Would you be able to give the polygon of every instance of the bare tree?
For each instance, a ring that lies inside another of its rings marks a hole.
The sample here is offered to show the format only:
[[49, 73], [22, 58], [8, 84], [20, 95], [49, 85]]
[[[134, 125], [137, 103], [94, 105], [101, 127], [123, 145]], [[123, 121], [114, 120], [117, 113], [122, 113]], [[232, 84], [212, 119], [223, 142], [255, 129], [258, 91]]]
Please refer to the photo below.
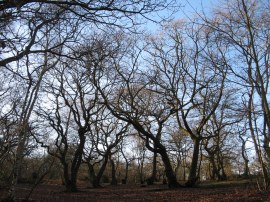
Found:
[[230, 90], [228, 89], [224, 90], [224, 94], [222, 98], [218, 107], [209, 120], [204, 129], [204, 133], [206, 133], [204, 140], [204, 148], [208, 154], [207, 157], [212, 165], [212, 173], [211, 178], [215, 180], [216, 176], [218, 180], [226, 180], [227, 178], [225, 171], [225, 161], [227, 162], [230, 157], [226, 153], [231, 154], [227, 152], [236, 145], [231, 141], [235, 135], [237, 138], [238, 133], [234, 125], [240, 122], [244, 118], [240, 114], [242, 110], [239, 112], [239, 106], [240, 100], [237, 101], [237, 89], [235, 89], [231, 86]]
[[[97, 92], [89, 83], [84, 69], [79, 66], [76, 62], [69, 62], [62, 64], [62, 67], [58, 68], [53, 71], [55, 80], [54, 84], [51, 84], [51, 78], [48, 76], [48, 82], [45, 86], [48, 97], [53, 97], [49, 110], [41, 110], [44, 108], [49, 107], [43, 105], [36, 111], [38, 115], [41, 115], [49, 124], [52, 129], [56, 132], [57, 136], [54, 142], [56, 151], [50, 151], [50, 147], [48, 144], [44, 144], [40, 141], [42, 145], [48, 149], [49, 154], [54, 155], [59, 158], [63, 166], [65, 183], [67, 191], [77, 191], [76, 183], [77, 179], [77, 175], [82, 161], [86, 140], [86, 135], [90, 132], [93, 119], [99, 112], [102, 108], [102, 106], [97, 104], [98, 98]], [[67, 158], [67, 154], [71, 160], [69, 167]]]
[[[74, 57], [68, 53], [74, 48], [74, 43], [82, 42], [87, 36], [89, 32], [89, 27], [93, 27], [101, 29], [107, 26], [124, 28], [130, 31], [134, 25], [138, 25], [142, 23], [141, 19], [147, 20], [151, 18], [150, 14], [175, 5], [173, 1], [160, 1], [156, 0], [150, 1], [110, 1], [106, 2], [102, 1], [42, 1], [25, 0], [21, 1], [0, 1], [0, 26], [1, 30], [0, 35], [0, 62], [1, 70], [6, 69], [24, 81], [18, 81], [18, 83], [26, 82], [25, 93], [26, 97], [22, 98], [22, 111], [18, 123], [18, 144], [14, 169], [14, 179], [10, 191], [9, 198], [13, 199], [15, 196], [15, 188], [19, 169], [26, 138], [25, 133], [34, 106], [37, 99], [40, 84], [45, 73], [54, 66], [55, 58], [71, 58], [75, 59], [79, 56]], [[37, 60], [37, 55], [42, 55], [43, 61]], [[33, 74], [36, 74], [37, 80], [33, 79]]]
[[[141, 74], [141, 70], [138, 65], [141, 52], [140, 48], [136, 50], [136, 47], [134, 41], [127, 38], [121, 38], [117, 37], [117, 42], [124, 40], [124, 45], [122, 51], [119, 52], [118, 56], [111, 55], [111, 61], [106, 63], [103, 71], [100, 71], [100, 65], [103, 62], [89, 64], [88, 68], [94, 71], [94, 77], [92, 81], [102, 96], [104, 103], [114, 116], [121, 120], [131, 124], [138, 132], [141, 138], [145, 139], [146, 146], [150, 151], [159, 153], [165, 166], [166, 177], [168, 178], [169, 186], [174, 187], [179, 186], [170, 163], [170, 160], [165, 147], [162, 142], [162, 137], [164, 124], [174, 112], [164, 99], [164, 96], [160, 95], [145, 76]], [[102, 52], [106, 51], [106, 41], [101, 41], [100, 50]]]
[[171, 154], [172, 158], [174, 162], [174, 168], [176, 176], [182, 181], [186, 181], [186, 179], [188, 172], [189, 168], [188, 164], [191, 160], [190, 156], [193, 145], [192, 141], [190, 138], [189, 134], [182, 130], [178, 130], [176, 125], [176, 127], [170, 130], [172, 130], [170, 137], [168, 141], [168, 146], [167, 146]]
[[11, 179], [9, 179], [12, 175], [12, 165], [8, 162], [11, 162], [15, 159], [13, 154], [18, 143], [17, 141], [16, 132], [16, 125], [17, 127], [16, 121], [12, 120], [10, 116], [5, 116], [0, 118], [0, 165], [2, 176], [6, 177], [1, 179], [3, 182], [7, 182]]
[[185, 131], [185, 133], [189, 134], [194, 144], [192, 162], [187, 186], [194, 186], [198, 178], [197, 173], [200, 149], [200, 144], [204, 137], [203, 130], [205, 126], [218, 107], [223, 94], [227, 69], [227, 65], [224, 61], [223, 56], [217, 41], [215, 42], [216, 46], [210, 45], [207, 39], [208, 33], [204, 26], [198, 25], [195, 23], [186, 23], [183, 21], [177, 21], [165, 27], [160, 37], [151, 37], [152, 50], [149, 51], [152, 68], [154, 73], [150, 76], [166, 95], [166, 102], [177, 112], [175, 117], [178, 124], [179, 130]]
[[[51, 27], [56, 23], [61, 22], [61, 26], [65, 28], [69, 22], [73, 26], [79, 22], [84, 22], [84, 26], [103, 28], [109, 26], [118, 27], [126, 29], [134, 30], [135, 26], [142, 24], [145, 20], [154, 19], [153, 13], [166, 9], [171, 9], [172, 13], [177, 7], [175, 0], [165, 1], [161, 0], [141, 1], [128, 0], [128, 1], [115, 0], [111, 1], [71, 1], [67, 0], [63, 1], [27, 0], [21, 1], [2, 1], [0, 4], [0, 12], [1, 22], [0, 26], [2, 31], [0, 37], [2, 53], [12, 53], [12, 56], [5, 54], [2, 55], [0, 62], [0, 67], [7, 66], [9, 63], [17, 61], [28, 55], [43, 52], [54, 52], [53, 48], [49, 47], [43, 47], [37, 48], [36, 46], [42, 34], [43, 27], [47, 25]], [[50, 34], [54, 34], [52, 30], [50, 28]], [[69, 41], [65, 41], [65, 45], [69, 43]], [[156, 18], [159, 22], [161, 19]], [[19, 25], [19, 29], [15, 28]], [[75, 31], [71, 29], [71, 33]]]
[[[230, 70], [232, 74], [231, 80], [243, 88], [243, 99], [246, 103], [246, 108], [250, 124], [249, 129], [251, 134], [257, 134], [259, 138], [254, 143], [256, 152], [259, 158], [265, 154], [266, 159], [265, 159], [266, 164], [262, 163], [264, 160], [260, 160], [263, 171], [269, 163], [270, 124], [269, 120], [269, 97], [266, 95], [269, 94], [269, 11], [269, 2], [257, 0], [253, 1], [235, 0], [224, 3], [220, 9], [216, 9], [216, 15], [210, 19], [204, 18], [206, 26], [215, 31], [216, 35], [222, 40], [222, 43], [227, 44], [229, 48], [226, 54], [226, 59], [230, 65]], [[265, 171], [265, 186], [269, 186], [269, 177], [268, 179]], [[258, 141], [261, 141], [263, 145], [263, 149], [260, 153]], [[259, 106], [255, 106], [254, 103], [260, 103]]]
[[[1, 59], [1, 66], [6, 67], [0, 71], [10, 73], [12, 80], [5, 84], [11, 89], [8, 99], [11, 101], [6, 104], [5, 108], [12, 108], [17, 120], [16, 131], [16, 135], [18, 139], [17, 147], [15, 153], [15, 159], [13, 173], [13, 179], [10, 188], [9, 197], [12, 201], [15, 195], [15, 189], [18, 179], [24, 151], [28, 141], [29, 121], [36, 102], [38, 99], [41, 84], [46, 73], [51, 69], [55, 67], [60, 58], [46, 51], [38, 51], [40, 48], [51, 49], [56, 53], [60, 54], [62, 51], [61, 46], [65, 40], [70, 37], [74, 33], [68, 34], [63, 31], [55, 21], [57, 16], [52, 15], [47, 17], [47, 21], [43, 16], [32, 16], [32, 20], [35, 19], [35, 21], [29, 21], [22, 19], [15, 22], [8, 26], [6, 37], [15, 37], [15, 39], [7, 39], [11, 44], [6, 48], [9, 54], [3, 53]], [[35, 55], [24, 54], [19, 51], [31, 44], [33, 46]], [[58, 35], [52, 36], [48, 33], [53, 30], [55, 34], [64, 33], [68, 35]], [[28, 40], [32, 37], [34, 41], [30, 41], [27, 46]], [[54, 21], [54, 24], [48, 25], [48, 21], [50, 22]], [[15, 30], [17, 34], [12, 33]]]
[[[133, 138], [133, 136], [129, 136], [126, 138], [121, 142], [120, 151], [121, 155], [124, 159], [125, 165], [125, 172], [124, 176], [122, 180], [122, 184], [126, 184], [128, 183], [128, 179], [129, 169], [133, 161], [137, 159], [138, 163], [138, 167], [139, 173], [140, 183], [143, 183], [144, 181], [143, 169], [146, 155], [146, 150], [147, 150], [144, 144], [145, 144], [143, 140], [139, 137], [136, 134]], [[131, 150], [128, 148], [132, 148]]]
[[112, 184], [117, 184], [115, 167], [113, 158], [114, 154], [118, 151], [118, 146], [126, 135], [130, 125], [117, 119], [107, 110], [103, 108], [95, 118], [92, 122], [91, 128], [88, 136], [89, 140], [89, 145], [85, 147], [84, 157], [84, 161], [87, 165], [89, 170], [89, 174], [91, 181], [93, 187], [101, 187], [100, 182], [107, 165], [110, 161], [112, 168]]
[[248, 138], [250, 138], [245, 134], [249, 131], [248, 130], [247, 124], [244, 124], [244, 127], [239, 127], [238, 125], [238, 135], [242, 143], [241, 148], [241, 154], [244, 161], [244, 168], [243, 177], [246, 178], [250, 177], [249, 160], [249, 158], [247, 154], [247, 145], [246, 143], [248, 142]]

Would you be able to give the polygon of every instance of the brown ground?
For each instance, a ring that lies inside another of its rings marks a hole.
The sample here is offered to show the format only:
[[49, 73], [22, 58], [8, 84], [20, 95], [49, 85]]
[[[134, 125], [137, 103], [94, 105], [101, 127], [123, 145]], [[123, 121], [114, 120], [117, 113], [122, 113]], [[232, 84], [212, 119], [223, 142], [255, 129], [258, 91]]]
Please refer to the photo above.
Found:
[[[236, 202], [245, 201], [249, 202], [254, 201], [259, 201], [270, 202], [270, 192], [259, 192], [255, 185], [244, 183], [227, 182], [225, 183], [219, 183], [208, 185], [202, 185], [196, 188], [189, 188], [169, 189], [164, 185], [152, 185], [148, 186], [132, 185], [105, 186], [105, 187], [96, 189], [88, 188], [82, 185], [79, 187], [80, 191], [76, 193], [65, 193], [62, 185], [48, 184], [39, 185], [35, 190], [31, 196], [32, 201], [61, 201], [66, 202], [89, 201], [95, 201], [104, 202], [109, 201], [122, 202], [126, 201], [130, 202], [135, 201], [154, 201], [152, 202], [161, 201], [165, 202], [178, 201], [210, 202], [215, 202], [220, 201], [225, 202], [234, 201]], [[30, 190], [30, 186], [24, 185], [20, 185], [18, 188], [17, 197], [17, 201], [21, 201]], [[5, 193], [4, 189], [0, 189], [0, 200]]]

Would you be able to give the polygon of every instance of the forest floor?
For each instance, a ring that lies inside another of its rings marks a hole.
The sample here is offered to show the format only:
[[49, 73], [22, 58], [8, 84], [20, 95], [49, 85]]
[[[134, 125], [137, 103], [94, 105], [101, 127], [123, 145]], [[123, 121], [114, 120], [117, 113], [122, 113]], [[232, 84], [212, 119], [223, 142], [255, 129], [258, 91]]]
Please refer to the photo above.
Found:
[[[159, 202], [157, 201], [168, 202], [174, 201], [197, 202], [229, 202], [233, 201], [238, 202], [246, 202], [257, 201], [270, 202], [270, 192], [266, 192], [259, 191], [255, 184], [244, 182], [227, 181], [227, 182], [202, 183], [197, 188], [188, 188], [168, 189], [166, 185], [149, 185], [145, 186], [137, 185], [122, 185], [114, 186], [108, 185], [101, 188], [93, 189], [83, 185], [79, 185], [79, 192], [73, 193], [68, 193], [64, 191], [64, 187], [62, 185], [52, 184], [42, 184], [35, 188], [30, 198], [32, 202], [35, 201], [57, 201], [69, 202], [88, 201], [93, 201], [104, 202], [109, 201], [120, 202], [129, 201], [127, 202], [138, 201], [152, 201]], [[32, 186], [25, 185], [18, 185], [16, 202], [22, 201], [29, 192]], [[0, 202], [6, 193], [6, 190], [2, 188], [0, 191]]]

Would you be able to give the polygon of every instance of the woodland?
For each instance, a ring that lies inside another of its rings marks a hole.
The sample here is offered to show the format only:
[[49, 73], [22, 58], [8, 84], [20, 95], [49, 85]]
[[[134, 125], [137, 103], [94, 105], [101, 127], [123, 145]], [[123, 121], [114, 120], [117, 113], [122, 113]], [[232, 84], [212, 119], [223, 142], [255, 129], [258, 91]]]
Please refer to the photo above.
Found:
[[265, 0], [225, 0], [207, 12], [194, 12], [182, 18], [176, 18], [175, 14], [181, 12], [184, 1], [168, 0], [5, 0], [0, 2], [0, 200], [5, 201], [200, 201], [270, 201], [270, 92], [269, 88], [270, 80], [270, 2]]

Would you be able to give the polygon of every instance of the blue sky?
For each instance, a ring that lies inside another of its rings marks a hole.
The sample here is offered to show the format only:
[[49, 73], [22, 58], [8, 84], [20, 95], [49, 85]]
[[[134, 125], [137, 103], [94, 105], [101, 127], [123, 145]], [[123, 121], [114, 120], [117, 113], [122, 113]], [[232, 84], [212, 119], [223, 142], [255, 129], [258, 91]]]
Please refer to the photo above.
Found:
[[[179, 11], [175, 13], [172, 17], [175, 19], [188, 18], [192, 18], [192, 16], [194, 16], [196, 12], [201, 13], [203, 10], [206, 14], [207, 13], [216, 5], [221, 1], [218, 2], [213, 0], [178, 0], [181, 5], [181, 7]], [[159, 28], [158, 27], [158, 26], [154, 24], [149, 22], [146, 26], [146, 29], [152, 32], [153, 31]], [[168, 15], [167, 11], [163, 11], [158, 14], [161, 16], [168, 16]]]
[[198, 9], [198, 11], [204, 9], [208, 10], [209, 9], [215, 4], [214, 1], [215, 0], [181, 0], [182, 3], [184, 7], [184, 10], [192, 10], [192, 6], [194, 9]]
[[218, 2], [213, 0], [182, 0], [180, 1], [182, 6], [180, 10], [173, 16], [176, 18], [184, 18], [191, 17], [197, 12], [201, 13], [203, 11], [206, 13], [210, 11]]

